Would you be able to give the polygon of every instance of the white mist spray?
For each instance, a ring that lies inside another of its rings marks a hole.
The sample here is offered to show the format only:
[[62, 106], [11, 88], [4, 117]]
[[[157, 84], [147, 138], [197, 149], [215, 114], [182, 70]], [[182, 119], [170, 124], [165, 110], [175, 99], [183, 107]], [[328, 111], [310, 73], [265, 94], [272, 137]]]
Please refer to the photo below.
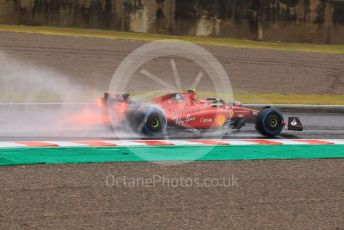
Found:
[[[94, 105], [88, 104], [75, 104], [81, 101], [96, 102], [95, 98], [92, 99], [85, 94], [86, 90], [70, 82], [71, 78], [51, 69], [22, 62], [14, 59], [3, 53], [0, 53], [0, 135], [0, 139], [43, 137], [43, 138], [56, 137], [99, 137], [112, 135], [100, 122], [100, 112]], [[51, 102], [57, 103], [59, 104], [51, 104]]]

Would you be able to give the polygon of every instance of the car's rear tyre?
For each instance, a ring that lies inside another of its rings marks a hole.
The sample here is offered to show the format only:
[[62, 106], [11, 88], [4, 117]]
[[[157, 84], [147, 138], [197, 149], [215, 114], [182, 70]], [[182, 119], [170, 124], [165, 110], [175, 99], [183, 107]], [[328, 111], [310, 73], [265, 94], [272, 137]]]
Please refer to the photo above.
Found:
[[284, 125], [284, 119], [282, 114], [274, 109], [268, 108], [269, 109], [264, 109], [257, 115], [256, 122], [256, 129], [257, 131], [265, 136], [269, 137], [273, 137], [278, 135], [282, 132]]
[[160, 137], [165, 135], [167, 126], [167, 120], [165, 114], [160, 109], [153, 107], [145, 107], [147, 108], [142, 108], [138, 110], [133, 111], [128, 115], [130, 125], [133, 130], [138, 133], [145, 135], [145, 136]]

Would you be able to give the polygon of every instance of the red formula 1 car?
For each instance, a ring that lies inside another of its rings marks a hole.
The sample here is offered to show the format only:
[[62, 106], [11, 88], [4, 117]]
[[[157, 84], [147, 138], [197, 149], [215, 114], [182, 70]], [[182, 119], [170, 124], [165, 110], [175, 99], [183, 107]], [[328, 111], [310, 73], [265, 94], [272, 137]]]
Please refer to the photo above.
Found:
[[99, 106], [102, 110], [105, 124], [113, 129], [122, 126], [129, 126], [136, 132], [149, 136], [162, 136], [166, 135], [167, 127], [177, 127], [185, 129], [204, 130], [226, 128], [239, 129], [247, 123], [254, 123], [257, 131], [267, 137], [273, 137], [280, 134], [283, 129], [287, 126], [289, 130], [302, 131], [303, 127], [298, 117], [289, 117], [287, 125], [281, 113], [269, 107], [258, 110], [244, 107], [239, 103], [227, 104], [222, 100], [218, 98], [214, 98], [198, 99], [195, 90], [188, 90], [187, 92], [179, 93], [174, 93], [154, 98], [150, 103], [145, 103], [129, 99], [129, 94], [114, 95], [106, 92], [103, 97], [99, 99]]

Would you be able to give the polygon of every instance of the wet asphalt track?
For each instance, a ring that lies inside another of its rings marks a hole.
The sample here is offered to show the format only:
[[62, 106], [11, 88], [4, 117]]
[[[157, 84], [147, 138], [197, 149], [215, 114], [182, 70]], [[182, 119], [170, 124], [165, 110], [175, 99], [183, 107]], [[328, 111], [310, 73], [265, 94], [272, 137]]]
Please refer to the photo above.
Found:
[[[4, 141], [11, 140], [62, 140], [85, 139], [131, 139], [144, 138], [131, 133], [125, 133], [122, 131], [113, 132], [109, 130], [102, 124], [96, 121], [90, 123], [87, 121], [95, 119], [99, 115], [99, 111], [94, 105], [82, 104], [75, 105], [71, 104], [60, 105], [52, 104], [25, 105], [21, 104], [0, 104], [0, 140]], [[301, 138], [306, 139], [311, 138], [344, 139], [344, 115], [340, 113], [286, 113], [284, 117], [293, 116], [299, 116], [304, 126], [304, 131], [300, 132], [284, 130], [283, 134], [276, 138]], [[233, 130], [208, 132], [200, 136], [188, 130], [181, 130], [169, 129], [168, 134], [170, 139], [198, 138], [219, 138], [234, 139], [265, 138], [255, 131], [254, 125], [249, 124], [239, 131]]]

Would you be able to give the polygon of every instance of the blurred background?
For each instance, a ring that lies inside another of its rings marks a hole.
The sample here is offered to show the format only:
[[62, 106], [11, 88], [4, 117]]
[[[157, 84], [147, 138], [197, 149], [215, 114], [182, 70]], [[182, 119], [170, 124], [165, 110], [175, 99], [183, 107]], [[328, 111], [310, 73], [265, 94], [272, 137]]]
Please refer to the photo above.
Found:
[[53, 0], [0, 0], [0, 24], [40, 25], [49, 26], [105, 29], [112, 30], [151, 33], [210, 36], [271, 41], [325, 43], [330, 44], [344, 44], [344, 0], [186, 0]]

